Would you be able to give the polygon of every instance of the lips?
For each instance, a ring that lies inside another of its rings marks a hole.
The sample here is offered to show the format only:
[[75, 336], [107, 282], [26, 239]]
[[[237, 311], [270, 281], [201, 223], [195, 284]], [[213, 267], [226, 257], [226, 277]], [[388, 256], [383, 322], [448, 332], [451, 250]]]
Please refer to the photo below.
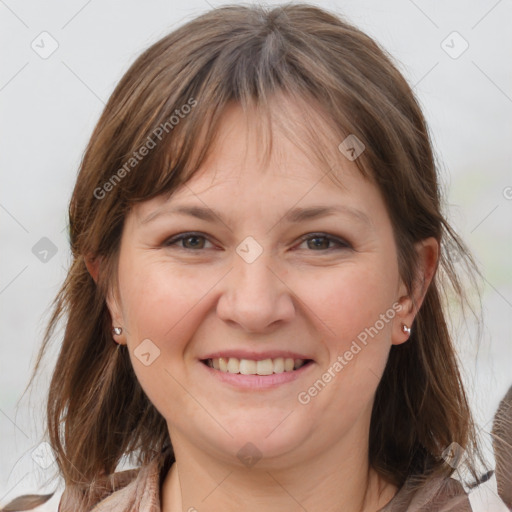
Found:
[[261, 360], [252, 360], [232, 358], [214, 358], [200, 361], [200, 366], [216, 381], [242, 392], [269, 392], [279, 387], [293, 382], [308, 374], [315, 365], [313, 359], [304, 359], [280, 358]]
[[294, 371], [299, 369], [312, 360], [285, 358], [266, 359], [257, 361], [253, 360], [232, 358], [215, 358], [203, 361], [203, 363], [210, 367], [225, 373], [248, 375], [258, 375], [263, 376]]
[[313, 361], [311, 358], [299, 353], [288, 351], [281, 351], [277, 350], [261, 352], [242, 350], [228, 350], [211, 353], [200, 360], [203, 364], [224, 374], [230, 374], [268, 376], [275, 374], [281, 374], [287, 372], [293, 372]]
[[244, 350], [223, 350], [221, 351], [213, 352], [200, 358], [203, 361], [210, 359], [214, 359], [223, 358], [227, 359], [231, 358], [244, 359], [258, 361], [268, 359], [285, 358], [308, 360], [313, 360], [310, 356], [305, 354], [289, 351], [275, 350], [260, 352]]

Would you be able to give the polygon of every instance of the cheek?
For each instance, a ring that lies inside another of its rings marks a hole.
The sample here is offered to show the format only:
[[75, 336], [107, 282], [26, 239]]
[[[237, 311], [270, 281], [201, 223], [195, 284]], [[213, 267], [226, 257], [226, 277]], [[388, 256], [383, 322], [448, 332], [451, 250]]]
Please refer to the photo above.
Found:
[[385, 271], [376, 264], [365, 266], [354, 266], [326, 276], [324, 284], [316, 282], [316, 291], [321, 289], [327, 291], [323, 295], [318, 292], [311, 298], [319, 317], [330, 327], [328, 334], [334, 339], [338, 339], [341, 348], [362, 333], [366, 332], [377, 323], [377, 329], [383, 333], [388, 332], [391, 326], [390, 317], [383, 322], [378, 320], [384, 315], [392, 316], [393, 312], [392, 306], [395, 296], [393, 292], [396, 286], [394, 269], [388, 267]]
[[186, 380], [187, 367], [179, 364], [183, 359], [189, 342], [193, 337], [200, 322], [200, 317], [205, 314], [204, 305], [207, 301], [207, 294], [220, 278], [211, 271], [200, 273], [190, 270], [178, 269], [167, 262], [157, 261], [127, 261], [120, 268], [120, 286], [123, 299], [123, 315], [128, 328], [127, 341], [131, 360], [137, 379], [150, 400], [164, 417], [169, 417], [169, 411], [178, 410], [192, 418], [198, 413], [180, 384]]
[[384, 268], [384, 263], [369, 258], [360, 264], [348, 266], [315, 278], [308, 288], [315, 291], [307, 296], [307, 304], [316, 313], [309, 318], [317, 318], [317, 328], [322, 330], [322, 343], [324, 352], [316, 375], [307, 382], [297, 398], [306, 411], [317, 411], [322, 418], [320, 429], [326, 438], [332, 435], [332, 428], [342, 431], [349, 428], [362, 414], [370, 414], [373, 398], [386, 364], [391, 344], [390, 333], [395, 311], [393, 307], [396, 273], [392, 266]]
[[321, 298], [319, 293], [309, 299], [321, 320], [329, 329], [324, 328], [324, 342], [327, 356], [322, 362], [320, 371], [325, 375], [325, 381], [329, 381], [330, 392], [324, 393], [322, 400], [332, 400], [342, 407], [346, 410], [357, 411], [371, 400], [385, 367], [391, 345], [391, 332], [395, 311], [392, 307], [395, 297], [394, 292], [396, 285], [397, 272], [391, 265], [385, 270], [376, 262], [374, 265], [354, 266], [326, 277], [324, 284], [317, 282], [317, 288], [330, 291]]
[[123, 270], [124, 280], [120, 283], [123, 300], [123, 314], [129, 328], [129, 344], [133, 349], [144, 339], [148, 338], [155, 342], [162, 350], [169, 351], [181, 350], [197, 326], [197, 317], [201, 308], [200, 303], [213, 288], [220, 278], [214, 270], [199, 272], [191, 267], [189, 269], [176, 267], [164, 261], [127, 261]]

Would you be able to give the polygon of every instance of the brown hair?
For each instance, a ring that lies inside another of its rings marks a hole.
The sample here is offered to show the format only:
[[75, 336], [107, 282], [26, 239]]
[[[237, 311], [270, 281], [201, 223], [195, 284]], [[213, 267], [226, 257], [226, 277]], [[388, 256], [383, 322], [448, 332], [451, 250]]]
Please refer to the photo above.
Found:
[[[144, 393], [135, 376], [126, 349], [115, 345], [111, 336], [112, 322], [105, 301], [108, 291], [116, 286], [116, 268], [124, 218], [132, 205], [162, 194], [170, 194], [192, 176], [211, 148], [221, 116], [228, 102], [235, 102], [247, 110], [253, 106], [268, 123], [278, 122], [280, 110], [274, 96], [282, 94], [304, 108], [304, 129], [317, 141], [310, 141], [316, 155], [325, 160], [348, 134], [354, 134], [366, 147], [355, 163], [363, 174], [379, 186], [392, 222], [399, 258], [400, 274], [411, 292], [417, 263], [414, 243], [434, 236], [443, 247], [438, 268], [413, 325], [410, 341], [393, 348], [376, 394], [370, 426], [370, 464], [384, 477], [400, 487], [410, 477], [447, 476], [454, 471], [442, 458], [443, 449], [455, 441], [470, 454], [479, 447], [447, 324], [444, 294], [450, 287], [464, 304], [465, 294], [454, 261], [461, 269], [466, 262], [470, 277], [478, 272], [468, 251], [443, 216], [436, 165], [426, 122], [413, 92], [383, 47], [339, 16], [307, 4], [288, 4], [273, 8], [235, 5], [217, 8], [190, 21], [151, 46], [134, 62], [111, 96], [92, 135], [82, 161], [69, 208], [70, 237], [73, 260], [66, 279], [57, 296], [36, 367], [37, 372], [59, 319], [65, 316], [65, 332], [50, 387], [47, 408], [49, 438], [66, 485], [84, 490], [84, 507], [89, 506], [87, 492], [102, 475], [113, 473], [124, 455], [133, 455], [137, 464], [144, 464], [171, 442], [165, 421]], [[96, 283], [85, 266], [87, 257], [101, 260], [99, 277]], [[328, 129], [328, 142], [311, 127], [319, 118]], [[141, 160], [133, 155], [151, 140], [154, 145]], [[470, 469], [476, 478], [476, 468], [468, 457]]]

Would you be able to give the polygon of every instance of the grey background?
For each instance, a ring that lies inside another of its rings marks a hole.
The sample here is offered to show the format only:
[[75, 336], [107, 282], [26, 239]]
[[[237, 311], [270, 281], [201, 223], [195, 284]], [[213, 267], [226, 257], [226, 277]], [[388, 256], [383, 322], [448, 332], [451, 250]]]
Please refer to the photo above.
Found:
[[[83, 151], [106, 100], [135, 57], [144, 49], [183, 22], [219, 4], [202, 0], [148, 2], [100, 0], [57, 2], [0, 0], [0, 46], [3, 50], [0, 71], [0, 155], [1, 169], [0, 210], [1, 248], [0, 297], [1, 335], [0, 380], [0, 506], [18, 494], [54, 489], [45, 485], [56, 465], [44, 469], [36, 462], [51, 463], [41, 450], [43, 398], [51, 368], [51, 358], [32, 393], [20, 399], [28, 380], [48, 316], [50, 302], [57, 292], [70, 260], [66, 230], [67, 206]], [[485, 277], [483, 284], [484, 330], [479, 346], [475, 341], [475, 325], [458, 331], [457, 338], [471, 402], [484, 438], [500, 398], [512, 383], [512, 274], [510, 269], [512, 221], [511, 127], [512, 101], [512, 4], [510, 0], [437, 2], [431, 1], [340, 1], [314, 1], [318, 5], [338, 12], [377, 39], [393, 56], [419, 97], [432, 132], [449, 203], [449, 217], [474, 252]], [[495, 483], [489, 482], [487, 499], [473, 492], [472, 501], [475, 510], [484, 510], [484, 499], [492, 500]], [[59, 44], [54, 53], [44, 59], [30, 45], [48, 53], [52, 44]], [[40, 510], [56, 510], [57, 497]]]

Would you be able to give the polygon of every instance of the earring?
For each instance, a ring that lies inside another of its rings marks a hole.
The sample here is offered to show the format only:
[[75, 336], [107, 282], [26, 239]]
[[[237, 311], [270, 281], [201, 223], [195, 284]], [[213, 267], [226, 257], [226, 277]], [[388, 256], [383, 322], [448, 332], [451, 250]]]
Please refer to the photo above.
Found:
[[410, 329], [407, 325], [403, 324], [402, 325], [402, 332], [406, 334], [410, 335], [411, 331], [411, 327]]
[[122, 328], [120, 327], [114, 327], [112, 330], [112, 334], [115, 335], [120, 335], [122, 332]]

